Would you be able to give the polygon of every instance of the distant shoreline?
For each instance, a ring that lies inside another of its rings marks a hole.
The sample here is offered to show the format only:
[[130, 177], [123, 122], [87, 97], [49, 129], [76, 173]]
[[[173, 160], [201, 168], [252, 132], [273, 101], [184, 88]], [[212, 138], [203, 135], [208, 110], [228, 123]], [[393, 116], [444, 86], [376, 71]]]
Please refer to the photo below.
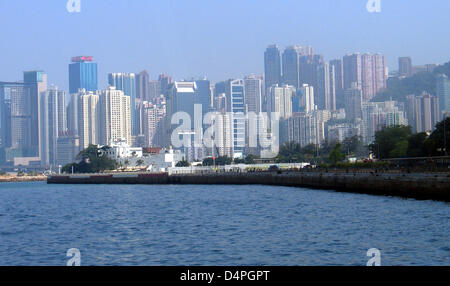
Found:
[[0, 183], [4, 183], [25, 182], [43, 182], [47, 181], [47, 177], [45, 176], [20, 176], [22, 177], [15, 176], [11, 176], [5, 175], [7, 176], [0, 176]]

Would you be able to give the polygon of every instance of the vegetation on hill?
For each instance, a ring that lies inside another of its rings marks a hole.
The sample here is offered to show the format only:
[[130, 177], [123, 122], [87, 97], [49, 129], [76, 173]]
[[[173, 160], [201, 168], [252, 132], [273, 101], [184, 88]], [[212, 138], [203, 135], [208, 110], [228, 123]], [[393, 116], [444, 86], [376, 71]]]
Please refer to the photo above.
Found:
[[387, 84], [387, 88], [379, 93], [374, 97], [372, 101], [376, 102], [385, 101], [390, 99], [404, 102], [407, 95], [412, 95], [410, 94], [419, 95], [424, 91], [436, 96], [436, 90], [437, 76], [440, 74], [445, 74], [450, 77], [450, 62], [448, 62], [443, 65], [437, 66], [432, 73], [428, 72], [421, 72], [410, 77], [404, 78], [392, 78], [388, 79]]

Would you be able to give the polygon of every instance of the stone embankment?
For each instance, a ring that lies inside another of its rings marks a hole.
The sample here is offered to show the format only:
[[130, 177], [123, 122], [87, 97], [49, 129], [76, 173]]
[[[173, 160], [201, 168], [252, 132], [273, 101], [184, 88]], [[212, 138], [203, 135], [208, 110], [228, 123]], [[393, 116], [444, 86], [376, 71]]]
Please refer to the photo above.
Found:
[[407, 174], [377, 173], [366, 173], [290, 172], [284, 173], [257, 172], [253, 173], [220, 173], [177, 175], [169, 175], [165, 173], [156, 174], [142, 173], [120, 174], [65, 175], [52, 176], [46, 181], [50, 184], [170, 184], [193, 185], [197, 184], [208, 185], [267, 185], [297, 187], [309, 188], [376, 195], [398, 196], [408, 198], [437, 200], [450, 202], [450, 174], [438, 174], [416, 173]]

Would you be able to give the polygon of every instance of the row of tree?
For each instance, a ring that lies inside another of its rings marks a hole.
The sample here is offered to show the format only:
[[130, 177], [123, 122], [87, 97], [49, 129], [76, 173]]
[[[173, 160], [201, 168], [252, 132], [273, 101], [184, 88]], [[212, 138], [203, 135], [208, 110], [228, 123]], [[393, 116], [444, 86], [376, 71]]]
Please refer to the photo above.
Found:
[[332, 142], [326, 142], [320, 146], [312, 144], [302, 147], [298, 142], [288, 142], [281, 146], [279, 154], [277, 158], [277, 162], [282, 163], [289, 163], [308, 162], [314, 164], [332, 163], [333, 164], [344, 160], [346, 156], [353, 157], [368, 157], [369, 153], [368, 148], [360, 140], [358, 136], [354, 136], [346, 139], [342, 143]]
[[447, 150], [450, 146], [450, 117], [437, 124], [435, 129], [431, 134], [425, 133], [421, 133], [413, 134], [411, 126], [398, 126], [386, 127], [376, 133], [375, 138], [375, 142], [369, 147], [378, 159], [399, 158], [411, 158], [418, 157], [443, 156], [448, 154]]

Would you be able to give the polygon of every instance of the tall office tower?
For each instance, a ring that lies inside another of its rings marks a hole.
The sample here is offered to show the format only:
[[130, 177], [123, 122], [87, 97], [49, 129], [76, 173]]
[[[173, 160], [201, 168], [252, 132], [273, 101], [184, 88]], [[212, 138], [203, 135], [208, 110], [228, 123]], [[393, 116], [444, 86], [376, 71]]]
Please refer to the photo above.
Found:
[[344, 85], [344, 91], [349, 89], [352, 88], [352, 83], [356, 83], [358, 87], [362, 88], [361, 61], [361, 55], [358, 53], [354, 54], [349, 54], [343, 57]]
[[300, 85], [307, 84], [312, 85], [316, 90], [317, 88], [317, 70], [320, 65], [324, 64], [323, 56], [321, 55], [308, 55], [306, 56], [301, 56], [300, 59]]
[[319, 110], [335, 110], [336, 108], [335, 88], [334, 84], [335, 78], [334, 69], [332, 66], [331, 72], [328, 63], [323, 63], [317, 67], [317, 84], [316, 82], [317, 87], [315, 95], [315, 102], [317, 105]]
[[353, 86], [349, 89], [345, 91], [345, 107], [346, 119], [349, 120], [353, 121], [359, 118], [359, 119], [362, 118], [362, 91], [360, 87], [358, 87], [356, 83], [353, 83]]
[[206, 79], [196, 80], [197, 90], [198, 94], [196, 103], [198, 103], [202, 105], [202, 113], [205, 114], [210, 111], [211, 103], [211, 84], [209, 80]]
[[160, 83], [160, 94], [162, 94], [165, 96], [166, 96], [169, 90], [169, 88], [172, 83], [172, 78], [169, 76], [164, 74], [160, 74], [158, 80]]
[[57, 140], [60, 134], [64, 133], [66, 130], [65, 115], [65, 97], [66, 95], [64, 91], [60, 91], [57, 87], [53, 86], [46, 92], [41, 95], [40, 112], [40, 119], [41, 157], [41, 165], [44, 167], [53, 167], [57, 166]]
[[262, 95], [263, 83], [262, 79], [258, 78], [253, 75], [249, 75], [251, 76], [247, 76], [244, 80], [245, 88], [245, 100], [246, 110], [247, 112], [251, 112], [260, 113], [262, 110]]
[[80, 150], [80, 141], [78, 135], [72, 135], [66, 132], [58, 135], [57, 143], [57, 155], [56, 166], [64, 166], [75, 161], [76, 157]]
[[266, 50], [264, 55], [265, 81], [265, 91], [267, 95], [270, 87], [276, 84], [280, 84], [282, 78], [281, 64], [281, 60], [280, 51], [277, 45], [270, 45]]
[[412, 75], [412, 59], [409, 57], [399, 57], [398, 61], [399, 67], [399, 75], [402, 76], [408, 77]]
[[[221, 81], [223, 82], [217, 82], [214, 86], [214, 92], [215, 104], [214, 108], [216, 111], [220, 111], [220, 108], [217, 106], [216, 105], [218, 102], [218, 98], [223, 96], [226, 92], [226, 88], [227, 82], [225, 81]], [[220, 106], [226, 106], [226, 103], [223, 105]], [[226, 99], [226, 94], [225, 97]]]
[[137, 76], [136, 77], [136, 97], [139, 102], [148, 101], [150, 100], [150, 80], [148, 72], [145, 70], [135, 75]]
[[33, 148], [32, 139], [32, 129], [38, 130], [36, 123], [39, 121], [33, 120], [33, 115], [31, 102], [32, 100], [32, 85], [21, 82], [0, 82], [0, 101], [1, 129], [0, 127], [2, 152], [1, 158], [4, 163], [13, 163], [15, 157], [36, 157], [36, 153]]
[[139, 102], [136, 97], [136, 77], [134, 73], [112, 73], [108, 75], [108, 79], [109, 85], [115, 87], [116, 91], [117, 90], [123, 91], [124, 95], [130, 97], [131, 118], [130, 118], [132, 126], [131, 133], [134, 136], [139, 135], [140, 128], [139, 123], [140, 122], [139, 115], [137, 111], [137, 107]]
[[81, 89], [80, 89], [78, 93], [74, 93], [69, 95], [70, 99], [68, 104], [66, 108], [67, 128], [69, 136], [70, 135], [78, 135], [78, 102], [80, 94], [85, 93], [85, 90]]
[[443, 112], [447, 113], [450, 112], [450, 81], [446, 75], [444, 74], [440, 74], [437, 79], [437, 96], [439, 97], [440, 107], [440, 116], [442, 116]]
[[166, 105], [164, 104], [159, 106], [146, 101], [142, 103], [142, 115], [143, 121], [142, 119], [143, 130], [145, 138], [145, 145], [149, 147], [154, 146], [162, 146], [163, 142], [161, 137], [162, 131], [163, 120], [166, 114]]
[[246, 136], [245, 132], [246, 128], [245, 107], [245, 87], [244, 80], [237, 79], [239, 80], [227, 80], [225, 87], [225, 91], [227, 98], [227, 112], [231, 112], [233, 116], [233, 158], [239, 158], [244, 156], [244, 150], [246, 143]]
[[101, 93], [99, 101], [100, 132], [100, 143], [104, 145], [109, 145], [122, 140], [126, 141], [128, 145], [131, 145], [131, 101], [129, 96], [126, 96], [122, 90], [117, 90], [115, 87], [111, 86], [109, 88]]
[[[88, 93], [85, 89], [80, 89], [76, 97], [75, 95], [71, 98], [77, 106], [76, 110], [77, 112], [76, 121], [77, 119], [77, 133], [79, 137], [79, 145], [81, 150], [86, 149], [91, 144], [95, 145], [100, 144], [100, 134], [101, 130], [107, 128], [106, 124], [101, 126], [100, 122], [99, 95], [95, 92], [89, 91]], [[75, 119], [75, 116], [71, 117]]]
[[363, 100], [368, 101], [375, 96], [375, 74], [374, 61], [373, 63], [374, 57], [370, 54], [363, 54], [361, 57], [361, 78], [362, 86]]
[[333, 68], [334, 66], [335, 82], [335, 89], [336, 105], [336, 109], [344, 108], [345, 104], [344, 91], [344, 75], [342, 61], [341, 59], [338, 59], [330, 61], [329, 66], [330, 64], [330, 71], [332, 66]]
[[98, 88], [97, 67], [97, 63], [93, 63], [93, 57], [89, 56], [81, 56], [77, 57], [73, 57], [72, 62], [69, 66], [69, 94], [77, 93], [79, 89], [84, 89], [87, 91], [96, 91]]
[[40, 113], [40, 105], [41, 101], [40, 98], [44, 95], [47, 90], [47, 75], [42, 71], [29, 71], [24, 73], [24, 83], [32, 85], [31, 86], [30, 102], [25, 103], [30, 105], [31, 117], [31, 143], [32, 153], [29, 155], [32, 157], [41, 157], [41, 147], [42, 139], [40, 138], [41, 134]]
[[178, 135], [184, 139], [189, 138], [188, 146], [183, 147], [187, 160], [193, 160], [199, 158], [201, 152], [200, 148], [195, 148], [194, 144], [195, 142], [195, 136], [200, 136], [203, 134], [194, 134], [196, 130], [195, 131], [194, 119], [195, 103], [198, 102], [198, 94], [196, 82], [174, 82], [168, 87], [167, 104], [167, 115], [165, 119], [164, 138], [165, 144], [164, 148], [173, 145], [171, 140], [174, 130], [180, 126], [177, 125], [172, 125], [172, 119], [175, 114], [179, 112], [187, 113], [191, 121], [191, 126], [186, 126], [187, 130], [182, 130]]
[[300, 109], [294, 108], [296, 109], [292, 111], [294, 112], [298, 112], [297, 110], [301, 111], [302, 112], [309, 113], [317, 109], [317, 107], [315, 104], [314, 88], [313, 87], [308, 85], [309, 84], [303, 84], [303, 86], [299, 89], [300, 99]]
[[213, 144], [214, 145], [210, 153], [214, 157], [222, 156], [226, 156], [232, 158], [234, 154], [233, 147], [233, 114], [222, 111], [214, 112], [212, 127], [213, 132], [212, 136]]
[[298, 46], [298, 50], [301, 56], [312, 56], [314, 55], [313, 48], [310, 46]]
[[296, 88], [300, 87], [300, 54], [298, 46], [289, 46], [284, 50], [282, 58], [282, 71], [283, 69], [282, 78], [282, 83], [292, 86]]
[[408, 124], [412, 127], [413, 131], [413, 132], [417, 133], [417, 130], [421, 130], [417, 123], [416, 121], [417, 115], [420, 114], [421, 107], [416, 110], [416, 106], [420, 105], [420, 101], [416, 103], [416, 96], [414, 94], [408, 95], [407, 94], [405, 101], [406, 110], [405, 111], [408, 122]]
[[149, 83], [149, 101], [153, 101], [153, 100], [161, 95], [162, 95], [161, 90], [161, 82], [157, 80], [151, 80]]
[[214, 109], [219, 112], [226, 112], [228, 108], [227, 107], [227, 98], [225, 93], [222, 93], [215, 97], [215, 100]]
[[271, 102], [270, 107], [271, 107], [270, 111], [279, 113], [281, 119], [286, 119], [292, 117], [292, 99], [296, 92], [295, 87], [287, 85], [279, 86], [275, 85], [270, 88], [270, 96]]
[[380, 54], [375, 54], [373, 55], [374, 73], [373, 71], [374, 77], [374, 91], [375, 95], [380, 91], [386, 88], [387, 86], [387, 69], [385, 60], [385, 56]]

